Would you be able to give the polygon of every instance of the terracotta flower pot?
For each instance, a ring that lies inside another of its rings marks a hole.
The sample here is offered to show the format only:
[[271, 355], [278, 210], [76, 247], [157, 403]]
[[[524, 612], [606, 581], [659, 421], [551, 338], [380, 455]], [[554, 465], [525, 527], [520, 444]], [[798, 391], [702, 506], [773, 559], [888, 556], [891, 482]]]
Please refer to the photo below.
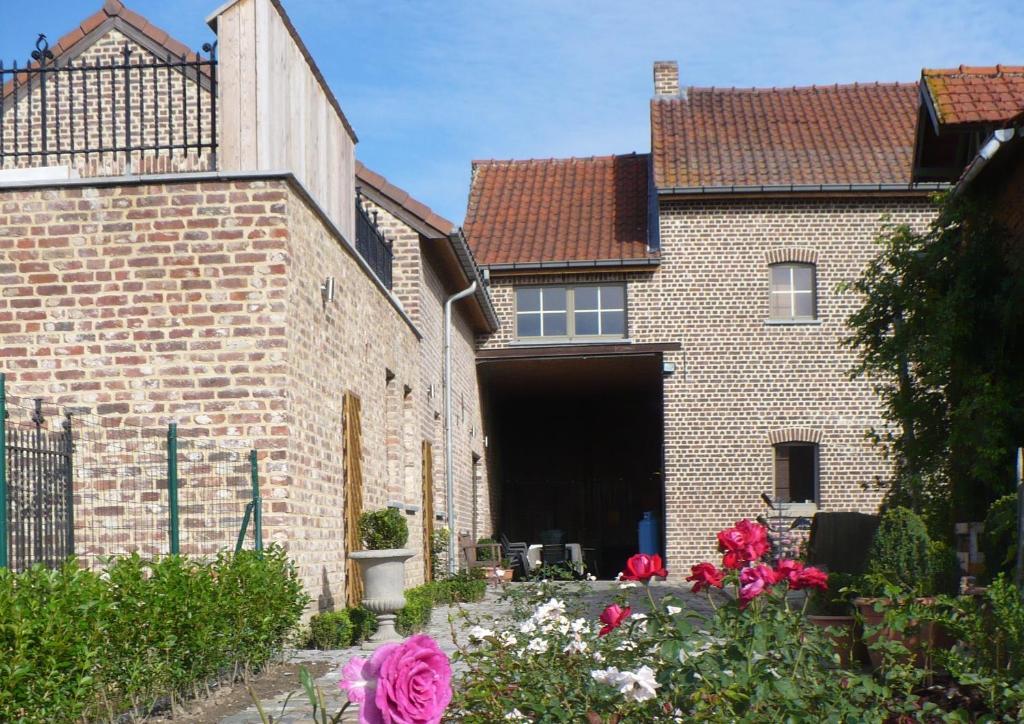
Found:
[[[484, 566], [485, 578], [488, 582], [493, 582], [497, 581], [504, 584], [512, 581], [514, 570], [510, 567]], [[498, 571], [500, 571], [500, 575], [496, 575]]]
[[[914, 658], [914, 665], [920, 668], [925, 666], [927, 649], [951, 646], [954, 642], [947, 632], [932, 622], [924, 622], [907, 632], [898, 632], [887, 627], [868, 635], [867, 628], [880, 626], [884, 620], [884, 610], [876, 611], [875, 607], [880, 601], [883, 608], [892, 604], [891, 600], [882, 598], [856, 598], [854, 604], [860, 613], [865, 627], [864, 642], [867, 647], [871, 664], [876, 669], [882, 665], [882, 653], [871, 648], [874, 643], [880, 639], [899, 642], [907, 649]], [[926, 604], [935, 599], [921, 598], [916, 602]]]
[[856, 630], [857, 623], [854, 616], [809, 615], [808, 620], [821, 628], [830, 629], [827, 634], [832, 641], [837, 654], [839, 655], [841, 667], [848, 668], [854, 663], [862, 663], [867, 660], [865, 647]]

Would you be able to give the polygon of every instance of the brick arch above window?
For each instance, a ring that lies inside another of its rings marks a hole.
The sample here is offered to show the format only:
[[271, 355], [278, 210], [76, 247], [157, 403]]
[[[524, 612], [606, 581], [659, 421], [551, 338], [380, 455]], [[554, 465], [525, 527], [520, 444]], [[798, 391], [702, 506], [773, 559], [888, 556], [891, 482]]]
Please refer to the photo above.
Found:
[[770, 431], [768, 437], [770, 445], [776, 445], [790, 443], [805, 443], [820, 444], [823, 438], [823, 434], [821, 430], [805, 427], [789, 427]]
[[769, 266], [777, 264], [788, 263], [800, 263], [817, 265], [818, 261], [818, 255], [816, 251], [810, 249], [796, 248], [784, 248], [780, 249], [771, 249], [766, 254], [766, 262]]

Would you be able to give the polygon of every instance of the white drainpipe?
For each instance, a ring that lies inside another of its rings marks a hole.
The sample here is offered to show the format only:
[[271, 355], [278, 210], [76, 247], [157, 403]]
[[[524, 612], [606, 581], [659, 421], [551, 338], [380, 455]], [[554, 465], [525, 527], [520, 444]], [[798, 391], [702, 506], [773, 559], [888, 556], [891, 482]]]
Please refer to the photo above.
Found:
[[446, 515], [450, 538], [449, 543], [448, 568], [450, 573], [457, 572], [457, 554], [456, 545], [457, 535], [455, 515], [453, 465], [452, 400], [451, 325], [451, 310], [454, 303], [474, 293], [478, 283], [474, 281], [467, 288], [451, 296], [446, 300], [444, 310], [444, 368], [443, 372], [444, 398], [445, 467], [446, 489]]
[[995, 130], [969, 165], [953, 190], [953, 196], [959, 195], [981, 171], [1003, 146], [1015, 136], [1016, 129], [1011, 127]]

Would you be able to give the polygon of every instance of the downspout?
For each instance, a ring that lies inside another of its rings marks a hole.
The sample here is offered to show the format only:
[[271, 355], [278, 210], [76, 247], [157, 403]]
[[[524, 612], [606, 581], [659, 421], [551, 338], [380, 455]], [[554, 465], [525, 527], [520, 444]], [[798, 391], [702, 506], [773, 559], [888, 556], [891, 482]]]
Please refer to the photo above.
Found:
[[446, 487], [446, 515], [449, 532], [449, 543], [448, 566], [449, 572], [453, 574], [457, 571], [457, 554], [452, 543], [456, 538], [454, 492], [453, 457], [452, 408], [451, 397], [452, 393], [451, 332], [452, 321], [451, 316], [452, 304], [474, 293], [477, 288], [477, 282], [473, 281], [467, 288], [447, 298], [444, 308], [444, 368], [443, 372], [444, 398], [445, 469]]
[[1005, 143], [1011, 140], [1015, 135], [1016, 129], [1011, 127], [996, 130], [991, 135], [968, 166], [963, 175], [954, 188], [953, 196], [959, 195], [983, 169], [1002, 147]]

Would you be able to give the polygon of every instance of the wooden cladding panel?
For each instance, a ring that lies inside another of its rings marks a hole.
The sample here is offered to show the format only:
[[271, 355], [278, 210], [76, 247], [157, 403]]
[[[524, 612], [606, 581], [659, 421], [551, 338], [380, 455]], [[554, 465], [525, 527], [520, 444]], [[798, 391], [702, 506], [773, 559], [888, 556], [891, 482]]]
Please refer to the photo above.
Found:
[[[345, 472], [344, 502], [345, 520], [345, 549], [347, 553], [362, 549], [358, 522], [363, 508], [362, 496], [363, 489], [362, 470], [361, 417], [361, 403], [359, 398], [351, 392], [346, 392], [344, 399], [344, 450]], [[345, 591], [347, 606], [351, 607], [360, 605], [363, 593], [363, 582], [356, 562], [346, 555], [346, 568]]]

